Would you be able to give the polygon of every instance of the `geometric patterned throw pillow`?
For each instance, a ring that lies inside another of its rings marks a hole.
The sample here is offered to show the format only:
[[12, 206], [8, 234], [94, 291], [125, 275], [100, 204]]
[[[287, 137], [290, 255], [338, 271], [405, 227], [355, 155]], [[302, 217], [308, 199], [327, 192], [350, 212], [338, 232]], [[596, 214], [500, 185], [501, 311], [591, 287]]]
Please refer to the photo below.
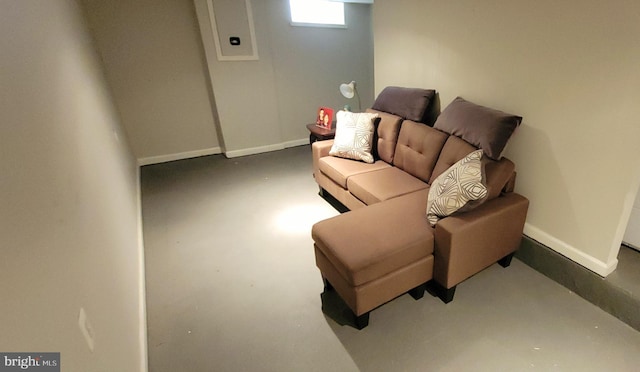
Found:
[[429, 191], [426, 211], [428, 222], [434, 227], [438, 220], [450, 215], [464, 207], [468, 202], [484, 199], [487, 195], [487, 189], [483, 182], [483, 173], [481, 159], [483, 154], [483, 150], [476, 150], [457, 162], [435, 179], [431, 186]]
[[378, 117], [378, 113], [354, 113], [340, 110], [336, 115], [337, 120], [336, 125], [336, 131], [333, 145], [329, 153], [330, 155], [340, 157], [356, 160], [361, 160], [367, 163], [373, 163], [374, 159], [371, 153], [374, 128], [374, 120]]

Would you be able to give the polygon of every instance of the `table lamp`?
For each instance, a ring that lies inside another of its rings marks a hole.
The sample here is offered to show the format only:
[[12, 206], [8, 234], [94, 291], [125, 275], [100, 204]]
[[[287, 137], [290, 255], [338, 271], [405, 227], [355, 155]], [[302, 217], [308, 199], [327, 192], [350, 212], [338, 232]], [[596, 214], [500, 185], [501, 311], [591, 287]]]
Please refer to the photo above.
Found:
[[359, 112], [361, 112], [361, 106], [360, 99], [356, 86], [356, 82], [352, 80], [349, 84], [345, 83], [341, 84], [339, 89], [340, 89], [341, 94], [346, 98], [350, 99], [354, 97], [354, 95], [357, 97], [358, 105]]

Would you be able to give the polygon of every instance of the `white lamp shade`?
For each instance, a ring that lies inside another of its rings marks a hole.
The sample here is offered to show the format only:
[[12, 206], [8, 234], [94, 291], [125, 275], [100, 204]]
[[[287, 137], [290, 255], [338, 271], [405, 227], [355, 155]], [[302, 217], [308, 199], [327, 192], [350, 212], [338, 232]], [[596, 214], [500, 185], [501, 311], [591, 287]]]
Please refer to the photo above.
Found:
[[355, 91], [355, 81], [352, 81], [348, 84], [344, 83], [340, 85], [340, 91], [342, 95], [346, 98], [350, 99], [354, 97]]

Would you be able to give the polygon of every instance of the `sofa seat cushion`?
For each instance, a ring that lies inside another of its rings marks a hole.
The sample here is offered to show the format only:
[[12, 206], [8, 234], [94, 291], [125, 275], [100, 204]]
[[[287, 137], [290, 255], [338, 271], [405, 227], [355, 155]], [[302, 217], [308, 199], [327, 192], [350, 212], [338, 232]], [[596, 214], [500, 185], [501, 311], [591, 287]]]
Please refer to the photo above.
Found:
[[428, 188], [428, 184], [400, 169], [395, 166], [375, 171], [354, 175], [347, 180], [347, 188], [351, 194], [366, 204], [369, 205]]
[[427, 194], [425, 190], [356, 210], [316, 223], [312, 229], [312, 235], [317, 247], [327, 258], [346, 281], [353, 286], [358, 286], [379, 278], [433, 254], [434, 244], [433, 230], [424, 216]]
[[323, 157], [318, 160], [318, 164], [320, 171], [336, 183], [345, 189], [347, 189], [347, 181], [349, 177], [363, 173], [379, 170], [392, 167], [380, 159], [372, 164], [365, 163], [353, 160], [329, 156], [327, 157]]

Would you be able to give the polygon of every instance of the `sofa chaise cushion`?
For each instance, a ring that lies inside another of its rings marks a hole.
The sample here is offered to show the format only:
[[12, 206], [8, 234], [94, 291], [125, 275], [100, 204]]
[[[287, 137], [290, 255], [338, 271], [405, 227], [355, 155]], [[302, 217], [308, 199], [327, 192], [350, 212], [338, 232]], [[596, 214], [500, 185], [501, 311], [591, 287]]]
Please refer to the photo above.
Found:
[[428, 191], [426, 189], [415, 193], [359, 209], [316, 223], [312, 229], [312, 236], [317, 246], [345, 280], [352, 286], [358, 286], [383, 276], [433, 254], [433, 230], [424, 217], [424, 210]]

